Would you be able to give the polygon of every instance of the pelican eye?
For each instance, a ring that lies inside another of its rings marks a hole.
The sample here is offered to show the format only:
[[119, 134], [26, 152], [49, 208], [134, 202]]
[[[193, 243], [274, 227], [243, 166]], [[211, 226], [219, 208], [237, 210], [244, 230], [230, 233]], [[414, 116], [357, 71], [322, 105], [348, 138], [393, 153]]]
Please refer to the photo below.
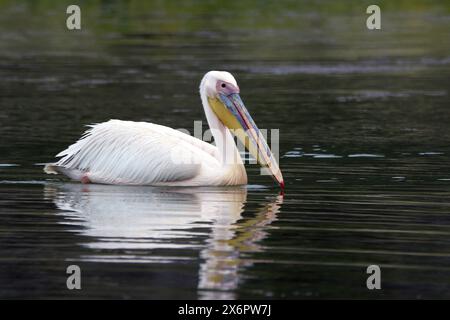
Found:
[[225, 88], [226, 86], [225, 82], [224, 84], [223, 82], [221, 85], [222, 88]]

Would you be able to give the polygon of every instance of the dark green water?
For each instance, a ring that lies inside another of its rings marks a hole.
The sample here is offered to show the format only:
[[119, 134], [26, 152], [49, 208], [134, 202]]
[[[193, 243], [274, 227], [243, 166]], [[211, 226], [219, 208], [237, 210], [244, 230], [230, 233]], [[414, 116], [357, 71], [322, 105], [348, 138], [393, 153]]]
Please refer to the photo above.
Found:
[[[0, 298], [342, 298], [450, 298], [450, 113], [449, 109], [450, 58], [450, 8], [440, 1], [382, 1], [382, 30], [370, 31], [365, 28], [365, 9], [371, 2], [261, 2], [259, 8], [246, 1], [165, 3], [129, 1], [82, 1], [82, 31], [69, 32], [65, 28], [65, 4], [45, 1], [0, 2]], [[268, 177], [260, 176], [257, 166], [248, 166], [250, 185], [246, 188], [164, 188], [81, 185], [43, 173], [41, 164], [53, 160], [53, 156], [78, 138], [88, 124], [113, 118], [149, 122], [193, 130], [193, 120], [205, 120], [198, 95], [198, 83], [205, 72], [214, 69], [232, 71], [241, 87], [241, 95], [260, 128], [280, 128], [280, 165], [287, 183], [284, 198]], [[66, 290], [66, 266], [77, 263], [82, 268], [82, 291]], [[372, 292], [366, 288], [366, 268], [373, 263], [382, 267], [382, 290]]]

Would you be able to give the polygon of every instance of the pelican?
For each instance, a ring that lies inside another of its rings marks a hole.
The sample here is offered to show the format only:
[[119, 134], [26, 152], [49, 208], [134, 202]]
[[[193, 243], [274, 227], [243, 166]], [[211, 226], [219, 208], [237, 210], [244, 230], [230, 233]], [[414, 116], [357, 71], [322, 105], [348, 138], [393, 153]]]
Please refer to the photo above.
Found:
[[277, 162], [266, 141], [251, 117], [239, 95], [240, 90], [235, 79], [228, 71], [210, 71], [204, 75], [200, 85], [200, 95], [207, 121], [216, 146], [174, 129], [152, 123], [114, 120], [92, 125], [79, 140], [57, 155], [60, 159], [56, 162], [47, 164], [44, 170], [50, 174], [62, 174], [72, 179], [85, 183], [128, 185], [177, 186], [227, 186], [247, 184], [247, 173], [233, 137], [235, 135], [262, 167], [267, 168], [276, 182], [284, 189], [284, 180]]

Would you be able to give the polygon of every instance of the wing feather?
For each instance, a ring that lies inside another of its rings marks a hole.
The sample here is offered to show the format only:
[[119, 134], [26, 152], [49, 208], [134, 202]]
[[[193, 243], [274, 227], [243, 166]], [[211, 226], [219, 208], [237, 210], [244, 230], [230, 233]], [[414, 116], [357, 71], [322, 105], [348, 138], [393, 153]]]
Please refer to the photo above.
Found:
[[[182, 181], [194, 178], [199, 172], [201, 165], [213, 164], [218, 161], [215, 156], [216, 148], [210, 144], [174, 129], [150, 123], [114, 120], [102, 123], [91, 125], [79, 140], [57, 155], [62, 158], [53, 165], [71, 171], [88, 173], [88, 177], [92, 182], [121, 184], [154, 184], [160, 182]], [[184, 164], [174, 160], [174, 153], [183, 151]]]

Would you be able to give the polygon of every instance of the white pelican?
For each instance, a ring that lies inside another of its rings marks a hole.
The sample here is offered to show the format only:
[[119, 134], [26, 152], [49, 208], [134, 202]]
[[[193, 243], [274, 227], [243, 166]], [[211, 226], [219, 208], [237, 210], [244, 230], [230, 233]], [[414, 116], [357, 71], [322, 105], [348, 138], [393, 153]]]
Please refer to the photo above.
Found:
[[75, 180], [85, 183], [168, 186], [215, 186], [242, 185], [247, 183], [246, 171], [232, 134], [238, 137], [262, 167], [267, 167], [275, 180], [284, 188], [284, 181], [276, 160], [239, 96], [240, 91], [236, 81], [230, 73], [222, 71], [209, 71], [203, 78], [200, 85], [200, 95], [203, 106], [216, 146], [171, 128], [151, 123], [114, 120], [92, 125], [79, 140], [57, 155], [60, 159], [55, 163], [45, 165], [45, 172], [53, 174], [61, 173]]

